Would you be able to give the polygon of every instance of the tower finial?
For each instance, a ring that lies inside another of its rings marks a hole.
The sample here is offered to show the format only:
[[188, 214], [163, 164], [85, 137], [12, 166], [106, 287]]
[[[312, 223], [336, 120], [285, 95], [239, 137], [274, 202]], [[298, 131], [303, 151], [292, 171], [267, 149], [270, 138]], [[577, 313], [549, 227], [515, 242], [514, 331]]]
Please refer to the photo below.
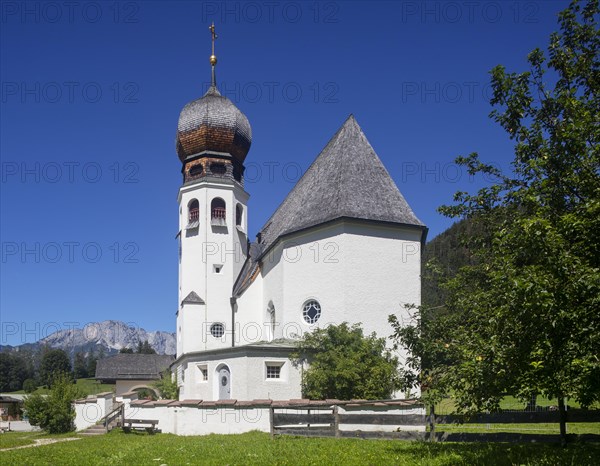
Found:
[[215, 67], [217, 63], [217, 58], [215, 54], [215, 40], [217, 39], [217, 35], [215, 31], [214, 21], [211, 26], [208, 27], [211, 32], [212, 38], [212, 53], [210, 57], [210, 61], [212, 69], [211, 82], [211, 86], [216, 88], [216, 78]]

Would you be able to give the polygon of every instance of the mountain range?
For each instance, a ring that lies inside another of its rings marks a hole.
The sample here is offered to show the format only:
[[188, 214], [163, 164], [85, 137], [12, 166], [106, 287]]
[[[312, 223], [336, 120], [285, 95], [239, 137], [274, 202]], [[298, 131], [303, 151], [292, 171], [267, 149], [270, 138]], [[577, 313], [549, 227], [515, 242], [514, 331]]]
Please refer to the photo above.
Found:
[[17, 351], [21, 349], [34, 350], [42, 346], [48, 346], [52, 348], [60, 348], [71, 354], [81, 351], [87, 353], [93, 351], [97, 353], [102, 351], [106, 354], [113, 354], [124, 348], [131, 348], [135, 350], [139, 342], [143, 342], [147, 340], [151, 347], [159, 354], [176, 354], [176, 338], [175, 333], [160, 331], [148, 331], [139, 327], [135, 327], [121, 321], [107, 320], [102, 322], [88, 323], [82, 328], [74, 328], [57, 331], [34, 343], [28, 343], [17, 346], [3, 345], [0, 350], [5, 351]]

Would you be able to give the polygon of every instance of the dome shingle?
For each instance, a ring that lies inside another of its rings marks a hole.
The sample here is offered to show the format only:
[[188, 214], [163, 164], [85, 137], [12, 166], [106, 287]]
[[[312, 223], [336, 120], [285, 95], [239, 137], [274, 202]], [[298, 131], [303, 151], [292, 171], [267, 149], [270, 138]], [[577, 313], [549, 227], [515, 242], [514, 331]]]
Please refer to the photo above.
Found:
[[180, 114], [178, 125], [176, 141], [176, 148], [179, 158], [183, 162], [190, 156], [206, 151], [221, 152], [228, 153], [242, 164], [251, 146], [252, 135], [249, 122], [246, 116], [227, 98], [221, 95], [215, 86], [211, 86], [204, 96], [185, 105]]

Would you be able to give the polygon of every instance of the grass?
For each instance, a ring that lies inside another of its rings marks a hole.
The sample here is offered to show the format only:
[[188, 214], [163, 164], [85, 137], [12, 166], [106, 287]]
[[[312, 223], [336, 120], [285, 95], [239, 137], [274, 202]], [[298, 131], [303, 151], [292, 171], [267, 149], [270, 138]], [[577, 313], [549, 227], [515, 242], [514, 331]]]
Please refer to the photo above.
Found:
[[[522, 410], [526, 408], [527, 403], [512, 396], [505, 396], [500, 403], [500, 408], [503, 410]], [[455, 411], [456, 406], [452, 398], [446, 398], [435, 405], [435, 410], [437, 415], [451, 414]], [[537, 406], [542, 407], [557, 406], [559, 402], [555, 399], [549, 399], [538, 395], [536, 402]], [[570, 408], [581, 408], [580, 404], [573, 400], [568, 400], [567, 403]], [[600, 405], [597, 403], [589, 407], [589, 409], [600, 409]], [[426, 411], [429, 413], [429, 406]]]
[[78, 379], [76, 383], [78, 387], [88, 395], [100, 393], [105, 392], [112, 392], [115, 388], [115, 384], [102, 384], [98, 382], [92, 378], [87, 378], [85, 379]]
[[579, 466], [599, 464], [600, 444], [574, 444], [564, 448], [551, 444], [452, 443], [405, 442], [401, 441], [317, 438], [279, 437], [272, 441], [268, 434], [256, 432], [238, 435], [212, 435], [200, 437], [180, 437], [169, 434], [125, 434], [116, 430], [107, 435], [94, 437], [85, 437], [80, 440], [0, 453], [0, 462], [3, 466], [14, 465], [68, 465], [75, 464], [98, 465], [128, 465], [132, 464], [169, 465], [199, 464], [232, 465], [260, 464], [269, 465], [339, 464], [350, 465], [431, 465], [435, 466], [483, 464], [506, 465], [520, 464], [541, 465], [574, 464]]
[[[467, 423], [463, 424], [437, 424], [435, 430], [456, 433], [486, 433], [505, 432], [529, 434], [559, 434], [559, 423], [544, 423], [502, 424], [498, 423], [490, 424], [476, 424]], [[567, 423], [567, 432], [571, 434], [600, 434], [600, 423]], [[523, 401], [511, 396], [507, 396], [500, 403], [500, 408], [504, 410], [523, 410], [527, 404]], [[451, 414], [455, 411], [455, 405], [451, 397], [443, 400], [435, 406], [436, 414], [440, 415]], [[556, 406], [557, 401], [540, 396], [536, 399], [538, 407]], [[572, 400], [567, 403], [572, 408], [580, 408], [580, 404]], [[598, 409], [597, 404], [590, 409]], [[429, 413], [429, 407], [426, 412]]]
[[[435, 426], [436, 431], [463, 433], [487, 433], [504, 432], [530, 434], [559, 434], [559, 423], [538, 423], [520, 424], [512, 423], [510, 424], [439, 424]], [[595, 434], [600, 435], [600, 423], [567, 423], [567, 434]]]
[[64, 437], [72, 437], [76, 434], [71, 433], [56, 435], [52, 435], [41, 432], [8, 432], [0, 434], [0, 449], [10, 448], [15, 447], [34, 444], [35, 440], [48, 438], [57, 439]]
[[[98, 393], [114, 391], [115, 385], [113, 384], [102, 384], [98, 382], [92, 378], [85, 378], [81, 379], [77, 379], [76, 384], [82, 391], [84, 394], [84, 396], [96, 394]], [[43, 386], [39, 386], [34, 393], [45, 394], [49, 393], [49, 390]], [[6, 393], [19, 394], [28, 394], [23, 390], [18, 390], [20, 391], [8, 392]]]
[[17, 432], [7, 432], [0, 435], [0, 449], [15, 447], [34, 443], [34, 438], [31, 434], [27, 433]]

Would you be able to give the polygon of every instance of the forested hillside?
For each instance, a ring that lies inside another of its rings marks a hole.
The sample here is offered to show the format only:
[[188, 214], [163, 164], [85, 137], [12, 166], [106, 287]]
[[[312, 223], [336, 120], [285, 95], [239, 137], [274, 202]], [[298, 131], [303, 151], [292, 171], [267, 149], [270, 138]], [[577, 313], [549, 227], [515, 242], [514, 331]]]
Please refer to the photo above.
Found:
[[422, 306], [433, 307], [441, 306], [444, 301], [445, 293], [442, 284], [445, 279], [454, 275], [460, 267], [472, 263], [473, 259], [468, 247], [464, 243], [464, 239], [473, 236], [480, 227], [472, 219], [465, 219], [457, 222], [427, 243], [424, 249], [422, 257]]

